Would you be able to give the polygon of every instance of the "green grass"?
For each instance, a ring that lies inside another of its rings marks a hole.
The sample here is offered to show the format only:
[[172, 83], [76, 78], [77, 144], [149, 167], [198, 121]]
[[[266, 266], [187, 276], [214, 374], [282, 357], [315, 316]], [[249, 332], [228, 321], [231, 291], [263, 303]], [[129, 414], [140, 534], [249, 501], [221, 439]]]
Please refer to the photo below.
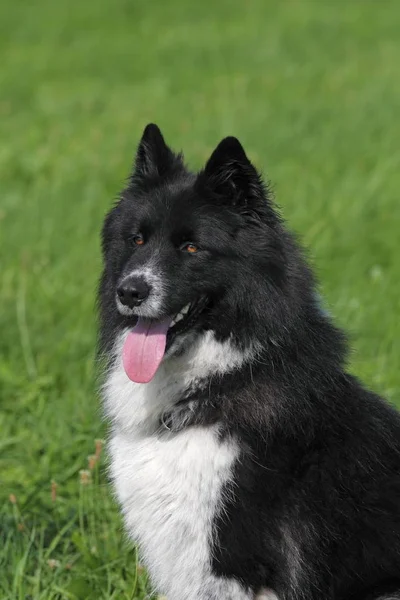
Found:
[[[395, 1], [370, 2], [306, 1], [268, 2], [264, 0], [185, 2], [181, 0], [70, 2], [7, 0], [0, 8], [0, 134], [3, 142], [0, 151], [0, 286], [1, 500], [0, 599], [144, 599], [147, 580], [123, 534], [119, 515], [108, 488], [103, 452], [87, 483], [81, 483], [88, 456], [95, 452], [95, 439], [106, 437], [95, 386], [95, 290], [100, 268], [98, 235], [104, 213], [126, 177], [141, 130], [149, 120], [159, 123], [172, 146], [184, 149], [191, 165], [199, 167], [223, 135], [237, 134], [256, 163], [268, 174], [289, 224], [302, 236], [319, 273], [326, 304], [350, 333], [353, 343], [351, 370], [393, 402], [399, 402], [400, 306], [399, 226], [400, 222], [400, 79], [397, 72], [400, 61], [400, 4]], [[57, 484], [55, 500], [51, 492], [52, 480]]]

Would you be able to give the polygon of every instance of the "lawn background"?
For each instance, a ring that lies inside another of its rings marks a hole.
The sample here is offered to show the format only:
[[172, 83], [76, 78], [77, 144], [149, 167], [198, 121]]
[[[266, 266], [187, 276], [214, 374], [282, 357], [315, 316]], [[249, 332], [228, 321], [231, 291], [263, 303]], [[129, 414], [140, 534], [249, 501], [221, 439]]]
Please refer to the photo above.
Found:
[[252, 159], [271, 180], [284, 215], [303, 240], [318, 271], [325, 304], [350, 332], [354, 349], [350, 369], [393, 402], [399, 403], [400, 190], [400, 3], [393, 1], [218, 1], [186, 2], [179, 0], [56, 2], [48, 0], [6, 0], [0, 7], [0, 249], [0, 392], [1, 396], [0, 437], [0, 599], [144, 599], [147, 579], [121, 530], [120, 520], [106, 483], [104, 451], [87, 474], [88, 458], [105, 436], [95, 385], [95, 289], [100, 270], [99, 233], [103, 216], [127, 176], [142, 129], [149, 120], [159, 124], [173, 148], [184, 149], [190, 165], [199, 168], [223, 135], [238, 135]]

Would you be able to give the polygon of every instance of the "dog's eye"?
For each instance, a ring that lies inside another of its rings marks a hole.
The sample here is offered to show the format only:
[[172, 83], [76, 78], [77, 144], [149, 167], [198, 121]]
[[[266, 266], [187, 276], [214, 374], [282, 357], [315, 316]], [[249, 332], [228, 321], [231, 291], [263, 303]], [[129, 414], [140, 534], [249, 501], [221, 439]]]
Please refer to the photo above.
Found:
[[132, 245], [136, 246], [140, 246], [144, 244], [144, 238], [142, 234], [136, 234], [130, 237]]
[[183, 251], [190, 253], [193, 253], [191, 254], [198, 252], [198, 246], [190, 242], [186, 242], [180, 246], [180, 250]]

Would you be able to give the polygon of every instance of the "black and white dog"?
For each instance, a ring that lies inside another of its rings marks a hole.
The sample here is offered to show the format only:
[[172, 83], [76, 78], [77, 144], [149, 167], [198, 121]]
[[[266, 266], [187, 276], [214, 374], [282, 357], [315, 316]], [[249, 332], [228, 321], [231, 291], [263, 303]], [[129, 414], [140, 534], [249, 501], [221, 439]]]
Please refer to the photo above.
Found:
[[228, 137], [218, 145], [203, 170], [195, 175], [186, 169], [182, 158], [166, 145], [158, 127], [150, 124], [145, 130], [137, 152], [135, 168], [120, 199], [106, 217], [103, 232], [104, 270], [100, 284], [101, 352], [107, 358], [106, 377], [103, 390], [106, 412], [112, 424], [110, 444], [112, 476], [129, 535], [137, 542], [156, 589], [172, 600], [356, 600], [400, 598], [400, 417], [396, 411], [345, 371], [346, 340], [318, 304], [313, 276], [294, 237], [285, 228], [260, 177], [236, 138]]

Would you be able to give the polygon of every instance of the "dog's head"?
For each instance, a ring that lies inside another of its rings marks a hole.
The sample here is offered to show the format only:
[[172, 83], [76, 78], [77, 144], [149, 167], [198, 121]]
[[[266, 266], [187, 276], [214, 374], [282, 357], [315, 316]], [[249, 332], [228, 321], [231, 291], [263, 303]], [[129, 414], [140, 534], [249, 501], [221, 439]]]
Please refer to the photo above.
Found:
[[175, 154], [166, 144], [157, 125], [147, 125], [139, 145], [134, 170], [120, 200], [107, 216], [103, 230], [103, 246], [105, 266], [102, 282], [102, 313], [121, 328], [134, 328], [136, 338], [133, 342], [132, 352], [158, 355], [169, 349], [173, 351], [175, 341], [192, 338], [198, 330], [211, 329], [221, 338], [230, 336], [240, 322], [247, 320], [248, 327], [254, 313], [265, 318], [265, 297], [271, 306], [277, 305], [286, 279], [286, 256], [283, 231], [279, 217], [273, 209], [263, 182], [236, 138], [226, 137], [215, 149], [203, 170], [195, 175], [186, 169], [181, 155]]

